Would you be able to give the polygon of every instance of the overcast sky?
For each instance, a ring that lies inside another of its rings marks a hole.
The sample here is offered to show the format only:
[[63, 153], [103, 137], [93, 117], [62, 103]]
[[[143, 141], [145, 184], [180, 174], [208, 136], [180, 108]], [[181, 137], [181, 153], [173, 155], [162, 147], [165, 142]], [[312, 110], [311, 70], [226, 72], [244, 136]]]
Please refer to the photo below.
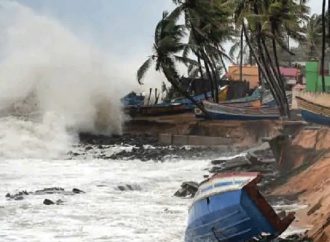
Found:
[[[173, 9], [172, 0], [18, 0], [16, 1], [31, 8], [39, 14], [46, 15], [56, 19], [82, 39], [92, 44], [102, 50], [105, 54], [110, 56], [118, 62], [117, 65], [121, 65], [134, 70], [128, 70], [127, 73], [133, 74], [144, 59], [150, 54], [153, 38], [153, 33], [155, 25], [161, 17], [162, 11]], [[312, 12], [320, 13], [322, 0], [310, 0], [310, 4]]]

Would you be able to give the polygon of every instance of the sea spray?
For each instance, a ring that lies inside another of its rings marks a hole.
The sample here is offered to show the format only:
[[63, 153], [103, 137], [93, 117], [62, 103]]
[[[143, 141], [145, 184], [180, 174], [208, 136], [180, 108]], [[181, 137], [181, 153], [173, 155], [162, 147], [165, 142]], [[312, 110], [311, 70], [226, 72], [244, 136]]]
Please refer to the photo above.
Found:
[[[83, 42], [55, 20], [47, 17], [38, 15], [28, 8], [14, 2], [2, 1], [0, 5], [0, 117], [0, 156], [18, 157], [25, 156], [38, 158], [43, 148], [48, 151], [55, 148], [50, 156], [54, 157], [57, 150], [63, 152], [72, 139], [67, 137], [80, 132], [89, 132], [107, 134], [122, 133], [122, 125], [124, 117], [121, 110], [120, 98], [124, 91], [122, 87], [126, 87], [121, 81], [119, 86], [118, 81], [111, 78], [111, 69], [100, 52], [92, 46]], [[38, 139], [43, 145], [37, 144]]]

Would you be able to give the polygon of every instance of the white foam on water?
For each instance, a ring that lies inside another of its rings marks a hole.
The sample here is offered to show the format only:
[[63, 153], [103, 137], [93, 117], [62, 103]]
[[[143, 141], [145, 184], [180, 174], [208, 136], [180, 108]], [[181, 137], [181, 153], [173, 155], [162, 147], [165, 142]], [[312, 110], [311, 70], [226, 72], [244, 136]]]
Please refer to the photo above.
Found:
[[[161, 163], [133, 161], [91, 160], [87, 161], [77, 160], [33, 160], [8, 160], [0, 162], [0, 178], [2, 182], [0, 189], [0, 241], [111, 241], [126, 242], [183, 241], [185, 227], [190, 199], [182, 199], [172, 196], [179, 189], [182, 182], [191, 180], [196, 181], [202, 180], [203, 170], [207, 165], [209, 161], [182, 161]], [[3, 196], [8, 192], [12, 193], [19, 190], [26, 190], [30, 191], [55, 186], [63, 187], [67, 190], [74, 188], [85, 190], [85, 194], [70, 196], [55, 195], [39, 196], [30, 195], [21, 201], [9, 201]], [[139, 185], [142, 191], [120, 191], [116, 186], [125, 184]], [[55, 200], [60, 199], [64, 201], [64, 205], [56, 206], [46, 206], [42, 204], [44, 198]]]
[[[121, 134], [124, 117], [121, 110], [120, 98], [125, 91], [125, 83], [112, 77], [113, 70], [101, 52], [92, 46], [83, 42], [54, 19], [36, 14], [30, 9], [14, 2], [6, 1], [0, 1], [0, 117], [8, 117], [0, 121], [0, 154], [19, 158], [29, 153], [37, 158], [43, 157], [49, 150], [48, 148], [38, 156], [38, 151], [42, 146], [33, 147], [34, 141], [41, 136], [40, 142], [48, 142], [43, 136], [48, 136], [49, 146], [54, 145], [54, 150], [49, 157], [54, 157], [56, 147], [69, 143], [60, 139], [68, 140], [65, 136], [79, 132], [89, 132], [107, 134]], [[12, 116], [19, 117], [16, 121]], [[26, 151], [30, 148], [31, 152]]]

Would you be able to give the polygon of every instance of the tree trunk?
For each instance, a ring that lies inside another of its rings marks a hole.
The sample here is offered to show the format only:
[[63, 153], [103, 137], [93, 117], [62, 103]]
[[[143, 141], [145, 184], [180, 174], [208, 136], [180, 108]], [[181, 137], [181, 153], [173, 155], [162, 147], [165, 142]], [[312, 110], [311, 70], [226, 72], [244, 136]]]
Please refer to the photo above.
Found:
[[326, 91], [325, 80], [325, 61], [326, 37], [326, 23], [325, 18], [326, 4], [326, 0], [323, 0], [322, 11], [322, 53], [321, 62], [322, 86], [322, 91], [324, 92]]
[[[226, 66], [222, 55], [220, 55], [220, 57], [221, 63], [224, 69], [225, 73], [228, 73], [228, 70]], [[219, 49], [218, 46], [217, 48]]]
[[[280, 82], [277, 75], [268, 51], [263, 38], [259, 38], [260, 40], [260, 44], [259, 42], [258, 47], [261, 53], [261, 59], [264, 65], [265, 69], [268, 74], [270, 82], [272, 85], [274, 89], [275, 94], [279, 101], [279, 107], [281, 114], [281, 115], [286, 116], [287, 114], [285, 106], [286, 106], [284, 98], [285, 94], [285, 93], [281, 88], [279, 82]], [[265, 52], [265, 55], [262, 53]]]
[[201, 78], [203, 79], [204, 77], [204, 75], [202, 67], [201, 60], [199, 55], [197, 55], [198, 65], [199, 70]]
[[[256, 54], [249, 40], [247, 33], [245, 24], [243, 23], [242, 25], [246, 41], [253, 56], [263, 76], [266, 80], [267, 82], [270, 86], [270, 90], [279, 108], [281, 103], [276, 94], [276, 92], [272, 82], [270, 79], [269, 74], [266, 70], [265, 66], [263, 64], [259, 59]], [[282, 111], [280, 107], [279, 110], [281, 115], [282, 115]]]
[[328, 48], [330, 48], [330, 0], [328, 0], [328, 8], [327, 17], [328, 19], [327, 18], [328, 22]]
[[202, 50], [200, 51], [201, 57], [202, 61], [203, 60], [207, 75], [208, 78], [210, 83], [211, 93], [212, 98], [214, 102], [216, 101], [215, 94], [215, 90], [214, 83], [210, 68], [209, 64], [206, 57], [206, 55]]
[[[274, 99], [276, 100], [277, 98], [278, 102], [277, 102], [281, 115], [285, 115], [284, 104], [281, 91], [278, 85], [278, 82], [274, 73], [270, 67], [271, 65], [271, 63], [268, 58], [268, 62], [264, 54], [264, 50], [266, 51], [266, 55], [268, 54], [267, 49], [263, 49], [262, 44], [261, 38], [259, 36], [257, 39], [257, 43], [262, 63], [266, 72], [268, 78], [267, 79], [271, 89], [273, 89], [274, 95], [275, 93]], [[260, 36], [260, 34], [257, 35]]]
[[243, 47], [244, 43], [243, 38], [244, 38], [243, 27], [241, 31], [240, 42], [240, 80], [242, 83], [243, 79]]
[[211, 71], [212, 75], [212, 81], [214, 88], [214, 100], [217, 104], [219, 102], [218, 97], [219, 92], [218, 87], [218, 80], [215, 68], [215, 64], [212, 60], [212, 57], [209, 58], [205, 52], [204, 53], [204, 57]]
[[188, 99], [200, 109], [206, 116], [207, 117], [209, 116], [204, 107], [201, 103], [198, 103], [195, 99], [190, 96], [188, 92], [181, 88], [179, 84], [178, 83], [177, 77], [173, 77], [171, 69], [170, 67], [163, 65], [162, 66], [163, 72], [167, 80], [170, 82], [174, 89], [176, 89], [180, 94]]
[[279, 80], [280, 86], [283, 92], [284, 96], [285, 105], [288, 116], [290, 117], [290, 111], [288, 99], [286, 95], [284, 79], [282, 75], [281, 74], [280, 67], [278, 59], [276, 43], [274, 38], [273, 37], [272, 42], [274, 55], [275, 61], [276, 66]]

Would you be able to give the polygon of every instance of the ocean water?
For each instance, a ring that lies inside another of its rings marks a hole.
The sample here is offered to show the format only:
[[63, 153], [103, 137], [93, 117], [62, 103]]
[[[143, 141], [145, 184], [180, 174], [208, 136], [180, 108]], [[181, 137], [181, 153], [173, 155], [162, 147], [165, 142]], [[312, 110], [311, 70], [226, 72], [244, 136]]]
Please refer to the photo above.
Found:
[[[108, 160], [22, 159], [1, 159], [0, 164], [0, 241], [116, 241], [120, 242], [129, 241], [183, 241], [188, 209], [191, 199], [183, 199], [172, 196], [184, 181], [201, 181], [204, 169], [209, 165], [208, 161], [193, 161], [185, 160], [157, 163], [152, 161], [144, 162], [133, 160], [122, 161], [118, 160]], [[49, 187], [63, 187], [66, 191], [76, 187], [87, 193], [69, 196], [56, 194], [50, 195], [29, 195], [20, 201], [7, 200], [6, 193], [12, 193], [23, 190], [32, 191]], [[132, 191], [120, 191], [117, 186], [126, 184], [139, 186], [142, 190]], [[47, 198], [55, 201], [59, 199], [64, 201], [63, 205], [45, 206], [42, 201]]]

